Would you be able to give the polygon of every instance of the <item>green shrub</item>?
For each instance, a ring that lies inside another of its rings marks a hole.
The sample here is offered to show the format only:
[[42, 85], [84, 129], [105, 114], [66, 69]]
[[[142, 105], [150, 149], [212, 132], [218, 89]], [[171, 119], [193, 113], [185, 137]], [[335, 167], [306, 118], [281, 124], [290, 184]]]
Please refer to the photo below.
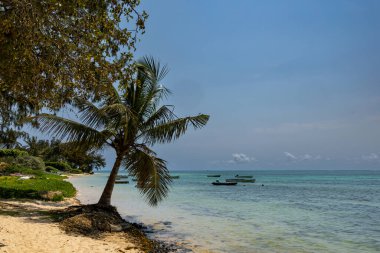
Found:
[[28, 152], [16, 149], [0, 149], [0, 157], [14, 157], [14, 158], [22, 156], [27, 156], [28, 154]]
[[44, 174], [43, 171], [38, 170], [34, 170], [30, 168], [25, 167], [20, 165], [16, 165], [14, 164], [5, 168], [2, 172], [2, 174], [7, 175], [14, 173], [18, 173], [28, 175], [32, 175], [41, 176]]
[[45, 177], [36, 178], [21, 180], [17, 177], [0, 177], [0, 198], [22, 198], [43, 199], [41, 192], [42, 193], [52, 191], [58, 191], [62, 192], [62, 197], [58, 197], [52, 200], [60, 200], [64, 197], [71, 197], [75, 196], [76, 190], [71, 183], [62, 180], [62, 178], [52, 178], [48, 175]]
[[42, 171], [36, 170], [32, 170], [32, 169], [20, 166], [14, 165], [15, 166], [10, 166], [8, 167], [3, 171], [2, 172], [3, 175], [9, 175], [15, 173], [19, 173], [25, 175], [32, 175], [36, 177], [34, 178], [45, 179], [57, 179], [62, 180], [68, 178], [65, 176], [54, 174], [46, 173]]
[[20, 156], [15, 159], [15, 164], [35, 170], [45, 170], [45, 165], [44, 161], [40, 158], [39, 157], [31, 156], [27, 155], [29, 156]]
[[53, 173], [57, 173], [60, 171], [54, 167], [50, 166], [46, 166], [45, 171], [48, 172]]
[[0, 172], [1, 172], [7, 169], [8, 166], [9, 168], [9, 164], [5, 162], [1, 161], [0, 162]]
[[61, 195], [56, 195], [50, 200], [55, 201], [61, 201], [65, 198]]
[[81, 174], [84, 172], [82, 170], [73, 168], [68, 172], [70, 173], [77, 174]]
[[73, 169], [72, 168], [68, 163], [64, 162], [45, 162], [46, 167], [47, 166], [50, 166], [55, 168], [61, 171], [65, 171], [68, 172]]

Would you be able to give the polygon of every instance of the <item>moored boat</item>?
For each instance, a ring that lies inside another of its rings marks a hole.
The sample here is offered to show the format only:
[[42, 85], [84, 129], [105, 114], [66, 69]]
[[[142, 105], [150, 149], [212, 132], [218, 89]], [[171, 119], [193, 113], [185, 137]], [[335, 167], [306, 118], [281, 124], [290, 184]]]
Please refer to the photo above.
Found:
[[211, 183], [214, 185], [223, 185], [230, 186], [237, 185], [237, 182], [219, 182], [218, 180], [214, 182]]
[[235, 178], [253, 178], [253, 176], [247, 175], [239, 176], [241, 175], [235, 175]]
[[207, 177], [220, 177], [222, 175], [218, 175], [214, 174], [216, 175], [207, 175]]
[[118, 175], [117, 174], [116, 179], [128, 178], [128, 176], [126, 175]]
[[115, 184], [127, 184], [130, 182], [126, 180], [118, 180], [120, 181], [115, 181]]
[[247, 179], [241, 178], [243, 179], [238, 178], [234, 178], [236, 179], [226, 179], [226, 182], [238, 182], [251, 183], [255, 183], [256, 179]]

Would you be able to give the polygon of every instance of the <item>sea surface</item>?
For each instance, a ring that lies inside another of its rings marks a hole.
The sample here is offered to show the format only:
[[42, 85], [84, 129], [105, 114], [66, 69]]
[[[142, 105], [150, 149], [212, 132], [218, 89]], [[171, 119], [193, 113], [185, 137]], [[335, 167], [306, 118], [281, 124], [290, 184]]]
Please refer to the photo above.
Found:
[[[180, 179], [175, 179], [168, 198], [157, 207], [150, 207], [139, 193], [131, 179], [129, 184], [121, 184], [115, 185], [112, 204], [117, 206], [120, 213], [129, 220], [144, 223], [154, 230], [153, 237], [171, 242], [176, 241], [195, 252], [251, 253], [284, 252], [304, 252], [349, 253], [380, 252], [380, 171], [238, 171], [194, 171], [172, 172], [172, 175], [179, 175]], [[101, 172], [91, 176], [75, 177], [70, 180], [79, 191], [78, 197], [83, 204], [97, 202], [109, 174]], [[232, 178], [236, 175], [253, 175], [257, 183], [240, 183], [236, 186], [214, 186], [210, 183], [216, 179], [223, 181], [227, 178]], [[207, 178], [206, 174], [221, 174], [221, 178]]]

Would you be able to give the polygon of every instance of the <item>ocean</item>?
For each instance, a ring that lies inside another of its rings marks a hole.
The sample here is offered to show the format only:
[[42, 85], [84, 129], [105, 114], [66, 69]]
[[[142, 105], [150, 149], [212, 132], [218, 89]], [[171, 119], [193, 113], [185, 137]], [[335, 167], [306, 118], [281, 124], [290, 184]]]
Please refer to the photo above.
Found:
[[[115, 184], [112, 203], [126, 219], [135, 222], [142, 222], [154, 231], [153, 237], [171, 242], [175, 241], [197, 253], [260, 253], [275, 252], [288, 253], [304, 252], [349, 253], [380, 252], [380, 171], [344, 171], [340, 170], [330, 171], [323, 170], [317, 171], [233, 171], [181, 171], [170, 173], [181, 177], [173, 180], [173, 184], [168, 198], [157, 207], [150, 207], [136, 189], [131, 179], [129, 184]], [[84, 204], [97, 202], [108, 176], [107, 172], [101, 172], [91, 176], [75, 177], [70, 180], [79, 191], [78, 199]], [[235, 186], [215, 186], [210, 183], [217, 179], [223, 181], [227, 178], [232, 178], [236, 175], [254, 175], [256, 183], [239, 183]], [[221, 178], [208, 178], [206, 174], [221, 174]]]

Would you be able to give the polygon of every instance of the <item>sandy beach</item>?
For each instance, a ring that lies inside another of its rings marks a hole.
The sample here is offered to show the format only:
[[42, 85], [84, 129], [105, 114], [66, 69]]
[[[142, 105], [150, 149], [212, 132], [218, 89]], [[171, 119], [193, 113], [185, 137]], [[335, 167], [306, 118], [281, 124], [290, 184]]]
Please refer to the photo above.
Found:
[[59, 228], [59, 224], [52, 221], [43, 211], [62, 209], [78, 202], [72, 199], [67, 201], [59, 203], [39, 201], [14, 201], [0, 200], [0, 252], [13, 253], [25, 252], [32, 253], [48, 253], [89, 252], [93, 253], [114, 252], [119, 252], [138, 253], [143, 252], [131, 240], [128, 235], [122, 232], [118, 233], [104, 233], [100, 238], [95, 238], [77, 235], [69, 235]]

